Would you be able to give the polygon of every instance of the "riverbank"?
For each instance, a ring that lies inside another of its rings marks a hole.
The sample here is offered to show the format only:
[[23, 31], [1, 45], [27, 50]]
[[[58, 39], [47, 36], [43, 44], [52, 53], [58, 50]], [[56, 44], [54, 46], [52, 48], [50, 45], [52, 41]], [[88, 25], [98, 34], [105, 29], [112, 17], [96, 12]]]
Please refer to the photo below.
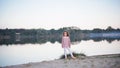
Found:
[[108, 54], [110, 55], [105, 55], [91, 56], [87, 57], [83, 56], [78, 56], [77, 59], [69, 59], [67, 60], [63, 59], [59, 59], [51, 61], [47, 61], [32, 63], [18, 65], [8, 66], [2, 68], [120, 68], [120, 54]]

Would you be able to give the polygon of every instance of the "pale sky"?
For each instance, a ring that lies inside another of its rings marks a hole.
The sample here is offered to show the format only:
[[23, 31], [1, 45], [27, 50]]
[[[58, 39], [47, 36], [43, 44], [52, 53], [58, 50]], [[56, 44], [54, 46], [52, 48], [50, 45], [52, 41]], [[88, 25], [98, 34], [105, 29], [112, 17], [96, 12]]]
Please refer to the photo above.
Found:
[[105, 29], [109, 26], [111, 26], [114, 28], [120, 28], [120, 0], [0, 0], [0, 29], [9, 28], [22, 28], [31, 29], [33, 28], [38, 29], [36, 28], [52, 29], [52, 28], [56, 29], [64, 27], [75, 26], [79, 27], [81, 29], [86, 29], [101, 28]]

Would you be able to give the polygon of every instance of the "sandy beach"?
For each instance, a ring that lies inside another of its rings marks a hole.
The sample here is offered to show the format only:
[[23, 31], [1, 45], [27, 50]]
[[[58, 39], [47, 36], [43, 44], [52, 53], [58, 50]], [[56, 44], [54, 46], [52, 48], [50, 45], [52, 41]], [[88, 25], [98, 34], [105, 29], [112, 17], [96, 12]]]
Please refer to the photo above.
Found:
[[17, 65], [3, 67], [1, 68], [120, 68], [120, 54], [110, 54], [108, 55], [104, 55], [92, 56], [86, 57], [82, 56], [78, 56], [77, 59], [66, 59], [68, 60], [62, 59], [58, 59], [51, 61], [47, 61], [32, 63]]

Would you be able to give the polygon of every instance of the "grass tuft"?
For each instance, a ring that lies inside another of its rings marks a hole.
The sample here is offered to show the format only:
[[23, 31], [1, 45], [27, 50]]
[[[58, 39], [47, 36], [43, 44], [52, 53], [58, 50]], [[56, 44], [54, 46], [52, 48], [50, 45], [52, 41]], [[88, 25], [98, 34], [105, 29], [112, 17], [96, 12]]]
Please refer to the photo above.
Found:
[[[80, 56], [85, 57], [87, 56], [83, 53], [77, 53], [73, 52], [73, 55], [76, 57], [82, 57]], [[67, 54], [68, 59], [72, 58], [71, 57], [71, 55], [69, 54]], [[60, 59], [64, 59], [65, 57], [63, 54], [60, 58]]]

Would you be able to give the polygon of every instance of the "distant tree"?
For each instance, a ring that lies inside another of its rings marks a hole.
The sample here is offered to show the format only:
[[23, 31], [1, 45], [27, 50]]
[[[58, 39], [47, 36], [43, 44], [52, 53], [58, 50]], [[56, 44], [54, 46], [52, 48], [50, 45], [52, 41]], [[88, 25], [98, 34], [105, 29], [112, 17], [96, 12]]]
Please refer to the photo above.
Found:
[[115, 29], [110, 26], [107, 26], [109, 27], [105, 30], [113, 30]]
[[102, 29], [96, 28], [91, 31], [97, 33], [103, 32], [102, 31]]

